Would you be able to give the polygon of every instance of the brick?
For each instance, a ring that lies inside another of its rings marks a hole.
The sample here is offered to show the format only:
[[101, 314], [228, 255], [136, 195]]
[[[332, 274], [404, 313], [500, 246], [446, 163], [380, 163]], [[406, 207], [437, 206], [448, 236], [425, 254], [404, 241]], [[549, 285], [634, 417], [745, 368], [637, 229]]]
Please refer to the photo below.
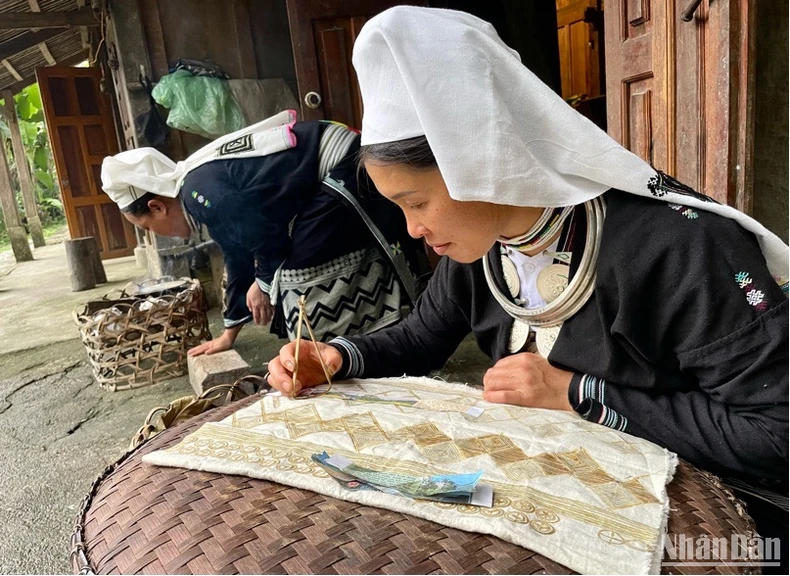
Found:
[[196, 394], [200, 395], [206, 390], [221, 384], [231, 384], [241, 377], [251, 373], [251, 368], [234, 349], [210, 355], [202, 355], [188, 358], [188, 367], [190, 383]]

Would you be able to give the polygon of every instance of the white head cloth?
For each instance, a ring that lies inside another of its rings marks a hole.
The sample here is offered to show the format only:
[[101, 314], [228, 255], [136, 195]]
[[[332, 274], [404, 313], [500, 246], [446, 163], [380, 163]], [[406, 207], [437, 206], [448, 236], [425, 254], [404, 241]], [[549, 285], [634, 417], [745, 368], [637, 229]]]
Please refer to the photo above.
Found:
[[776, 276], [788, 276], [788, 247], [764, 226], [733, 208], [655, 187], [657, 172], [567, 104], [521, 63], [519, 55], [504, 44], [491, 25], [466, 13], [448, 10], [400, 6], [377, 15], [364, 25], [354, 45], [353, 59], [364, 105], [361, 141], [362, 146], [426, 136], [452, 198], [462, 201], [477, 201], [520, 206], [553, 207], [581, 204], [613, 188], [643, 196], [706, 210], [731, 218], [758, 237], [770, 271]]
[[219, 159], [242, 158], [272, 154], [296, 146], [296, 141], [292, 128], [296, 120], [296, 111], [289, 110], [238, 131], [226, 135], [210, 143], [191, 155], [186, 160], [176, 163], [154, 148], [142, 148], [126, 151], [104, 159], [101, 172], [102, 188], [122, 210], [147, 192], [171, 198], [177, 197], [182, 179], [193, 169], [208, 162]]

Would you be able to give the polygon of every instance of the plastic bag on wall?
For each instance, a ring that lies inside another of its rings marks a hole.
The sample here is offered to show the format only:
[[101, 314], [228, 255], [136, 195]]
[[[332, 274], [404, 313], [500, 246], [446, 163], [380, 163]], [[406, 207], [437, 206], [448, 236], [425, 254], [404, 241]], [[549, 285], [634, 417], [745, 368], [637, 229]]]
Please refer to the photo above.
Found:
[[139, 79], [146, 91], [149, 99], [149, 109], [138, 115], [135, 119], [135, 127], [138, 139], [142, 141], [140, 144], [146, 146], [158, 147], [165, 142], [169, 131], [165, 121], [161, 116], [157, 108], [156, 103], [152, 95], [153, 86], [148, 76], [140, 75]]
[[173, 73], [163, 76], [154, 88], [152, 94], [157, 103], [170, 110], [166, 124], [173, 128], [197, 134], [212, 139], [243, 128], [245, 124], [243, 114], [228, 87], [227, 81], [208, 76], [195, 76], [184, 70], [178, 70]]

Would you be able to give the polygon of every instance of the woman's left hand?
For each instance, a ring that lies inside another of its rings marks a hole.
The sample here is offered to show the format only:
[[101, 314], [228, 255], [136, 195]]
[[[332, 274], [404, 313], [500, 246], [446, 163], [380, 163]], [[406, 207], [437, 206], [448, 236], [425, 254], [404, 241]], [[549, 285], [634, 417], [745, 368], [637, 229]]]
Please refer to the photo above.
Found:
[[560, 410], [573, 411], [568, 398], [568, 391], [573, 373], [554, 367], [544, 357], [531, 353], [521, 353], [500, 359], [497, 363], [486, 372], [483, 379], [485, 401], [497, 403], [505, 403], [530, 407]]
[[247, 293], [246, 299], [246, 303], [253, 316], [254, 324], [265, 326], [270, 322], [274, 314], [274, 309], [271, 304], [269, 295], [262, 291], [259, 287], [256, 282], [253, 282]]

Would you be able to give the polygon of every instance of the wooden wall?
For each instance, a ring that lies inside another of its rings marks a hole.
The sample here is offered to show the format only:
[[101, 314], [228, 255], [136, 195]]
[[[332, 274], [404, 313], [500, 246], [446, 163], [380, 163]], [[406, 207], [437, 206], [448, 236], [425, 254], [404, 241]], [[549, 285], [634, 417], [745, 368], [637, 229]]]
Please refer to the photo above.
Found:
[[[178, 58], [213, 61], [234, 79], [283, 78], [296, 91], [296, 81], [285, 0], [227, 0], [220, 2], [213, 0], [115, 0], [110, 4], [112, 26], [108, 33], [108, 43], [114, 47], [119, 65], [115, 80], [121, 116], [125, 119], [124, 133], [127, 147], [141, 145], [133, 139], [133, 118], [147, 109], [148, 98], [138, 79], [141, 66], [154, 83], [164, 75]], [[175, 159], [182, 159], [207, 141], [197, 135], [172, 132], [163, 151]]]

